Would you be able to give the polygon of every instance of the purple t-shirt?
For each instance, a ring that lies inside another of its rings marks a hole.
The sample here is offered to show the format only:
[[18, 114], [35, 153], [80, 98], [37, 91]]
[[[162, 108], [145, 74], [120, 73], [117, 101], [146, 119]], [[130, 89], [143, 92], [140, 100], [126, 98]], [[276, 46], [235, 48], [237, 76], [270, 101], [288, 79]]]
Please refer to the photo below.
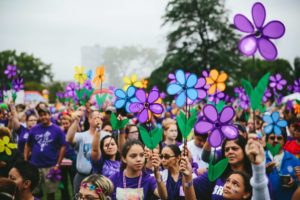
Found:
[[39, 168], [43, 168], [50, 167], [54, 166], [57, 162], [58, 157], [60, 150], [62, 146], [66, 145], [65, 135], [62, 131], [60, 127], [54, 124], [53, 124], [49, 126], [43, 126], [42, 124], [38, 124], [30, 130], [29, 134], [28, 143], [31, 147], [31, 152], [32, 152], [30, 161]]
[[21, 154], [22, 153], [23, 155], [25, 145], [28, 139], [29, 135], [29, 129], [26, 128], [22, 125], [19, 126], [21, 127], [17, 130], [18, 138], [18, 148]]
[[203, 174], [194, 179], [193, 180], [194, 189], [196, 194], [196, 198], [199, 199], [206, 199], [219, 200], [223, 200], [223, 187], [225, 183], [226, 180], [221, 177], [219, 178], [214, 182], [210, 182], [208, 178], [208, 174], [207, 172]]
[[112, 176], [110, 178], [114, 185], [114, 191], [112, 197], [113, 200], [134, 199], [152, 199], [154, 195], [154, 191], [156, 188], [156, 182], [154, 177], [144, 172], [143, 171], [141, 183], [141, 188], [138, 188], [139, 177], [131, 178], [126, 177], [126, 189], [124, 189], [123, 182], [123, 171], [121, 171], [116, 173]]
[[[116, 160], [115, 161], [107, 159], [106, 161], [103, 157], [102, 155], [101, 158], [97, 161], [92, 161], [93, 173], [96, 173], [101, 174], [107, 177], [109, 177], [120, 171], [120, 161]], [[102, 172], [100, 168], [101, 168], [102, 166]]]

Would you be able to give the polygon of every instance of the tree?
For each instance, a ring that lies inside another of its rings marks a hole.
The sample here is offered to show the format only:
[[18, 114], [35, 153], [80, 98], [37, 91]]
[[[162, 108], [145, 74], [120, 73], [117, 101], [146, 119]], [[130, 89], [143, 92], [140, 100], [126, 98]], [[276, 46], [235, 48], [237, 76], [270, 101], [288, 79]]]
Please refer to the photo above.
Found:
[[223, 70], [232, 75], [240, 66], [241, 61], [237, 46], [238, 41], [237, 36], [234, 32], [233, 28], [230, 24], [228, 19], [224, 4], [225, 0], [171, 0], [166, 7], [166, 13], [164, 16], [164, 25], [169, 24], [176, 28], [167, 35], [168, 45], [167, 54], [161, 67], [152, 72], [149, 82], [150, 85], [156, 85], [161, 89], [165, 89], [167, 78], [167, 74], [174, 71], [178, 68], [199, 74], [204, 69], [217, 68], [215, 69]]
[[294, 78], [299, 78], [300, 76], [300, 57], [296, 57], [294, 60]]
[[56, 93], [62, 91], [64, 91], [64, 84], [60, 82], [56, 82], [52, 83], [52, 84], [48, 86], [49, 96], [49, 102], [51, 103], [55, 103], [56, 97]]
[[8, 81], [7, 77], [3, 74], [6, 69], [7, 65], [16, 65], [17, 67], [17, 73], [18, 77], [22, 77], [24, 79], [25, 85], [25, 90], [26, 88], [26, 83], [33, 82], [40, 84], [46, 83], [47, 79], [52, 82], [53, 76], [53, 75], [51, 71], [51, 64], [47, 64], [43, 63], [40, 59], [26, 53], [22, 52], [18, 55], [15, 50], [6, 50], [8, 51], [4, 51], [0, 52], [0, 71], [1, 81]]

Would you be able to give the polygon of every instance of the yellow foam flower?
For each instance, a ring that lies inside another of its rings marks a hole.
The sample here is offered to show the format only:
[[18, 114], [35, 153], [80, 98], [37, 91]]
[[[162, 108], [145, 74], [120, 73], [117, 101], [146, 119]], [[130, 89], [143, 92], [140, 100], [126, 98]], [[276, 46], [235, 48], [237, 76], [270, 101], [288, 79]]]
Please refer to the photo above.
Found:
[[123, 87], [123, 90], [126, 91], [128, 87], [133, 85], [134, 86], [137, 88], [142, 88], [143, 84], [142, 86], [142, 82], [137, 80], [137, 75], [135, 74], [133, 74], [130, 78], [127, 76], [124, 77], [123, 80], [125, 84]]
[[295, 104], [294, 107], [294, 113], [296, 114], [300, 114], [300, 105], [299, 104]]
[[210, 72], [209, 77], [206, 78], [206, 84], [209, 85], [210, 85], [210, 87], [208, 91], [208, 94], [214, 94], [218, 88], [218, 91], [224, 91], [226, 87], [225, 83], [224, 83], [228, 77], [226, 73], [225, 72], [219, 73], [216, 69], [212, 69]]
[[10, 139], [8, 136], [4, 136], [2, 140], [0, 138], [0, 153], [4, 152], [5, 150], [5, 152], [9, 157], [12, 153], [11, 149], [13, 149], [17, 148], [17, 144], [13, 143], [9, 143]]
[[141, 87], [146, 89], [148, 86], [148, 80], [144, 78], [141, 80], [142, 85], [143, 86]]
[[80, 83], [81, 84], [85, 83], [84, 82], [87, 78], [87, 74], [85, 72], [85, 68], [83, 66], [81, 67], [76, 66], [75, 68], [75, 72], [74, 79]]
[[96, 68], [96, 74], [92, 82], [96, 85], [97, 89], [102, 82], [103, 84], [104, 78], [104, 74], [105, 72], [104, 65], [101, 66]]

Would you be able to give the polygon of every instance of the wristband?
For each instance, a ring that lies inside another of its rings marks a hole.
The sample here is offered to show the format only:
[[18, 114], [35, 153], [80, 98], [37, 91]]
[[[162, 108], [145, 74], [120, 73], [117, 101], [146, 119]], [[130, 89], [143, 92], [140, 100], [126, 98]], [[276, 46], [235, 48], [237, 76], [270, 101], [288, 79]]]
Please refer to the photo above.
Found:
[[184, 183], [184, 187], [187, 188], [191, 188], [189, 187], [193, 186], [193, 181], [189, 181], [191, 182]]

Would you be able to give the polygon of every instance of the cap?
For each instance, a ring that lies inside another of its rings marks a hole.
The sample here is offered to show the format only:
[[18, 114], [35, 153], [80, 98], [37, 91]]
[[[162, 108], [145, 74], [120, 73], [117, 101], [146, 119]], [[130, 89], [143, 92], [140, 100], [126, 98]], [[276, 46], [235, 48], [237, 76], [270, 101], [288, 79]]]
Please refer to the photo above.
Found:
[[38, 113], [43, 113], [41, 112], [48, 113], [50, 114], [50, 112], [48, 108], [45, 107], [41, 107], [43, 108], [39, 108], [38, 111], [37, 109]]

